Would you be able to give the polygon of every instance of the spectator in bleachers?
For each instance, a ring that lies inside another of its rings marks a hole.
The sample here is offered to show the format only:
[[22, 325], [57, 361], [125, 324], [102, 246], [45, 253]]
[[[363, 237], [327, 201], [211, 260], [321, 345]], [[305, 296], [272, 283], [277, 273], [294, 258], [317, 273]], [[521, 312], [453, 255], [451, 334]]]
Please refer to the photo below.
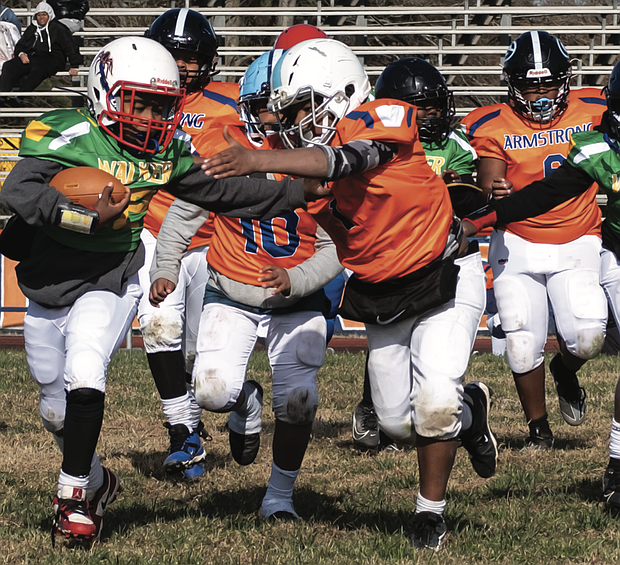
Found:
[[19, 31], [20, 35], [22, 30], [20, 21], [14, 12], [10, 8], [6, 7], [2, 4], [0, 4], [0, 22], [8, 22], [16, 26], [17, 30]]
[[11, 9], [0, 4], [0, 72], [5, 62], [13, 58], [15, 45], [19, 40], [21, 36], [21, 25], [18, 18]]
[[58, 21], [66, 26], [72, 34], [84, 30], [84, 19], [86, 14], [89, 10], [89, 4], [87, 0], [49, 0], [49, 3], [52, 7]]
[[[83, 63], [83, 58], [73, 41], [69, 29], [61, 23], [55, 20], [55, 15], [51, 6], [46, 2], [40, 2], [35, 9], [35, 18], [15, 47], [16, 56], [4, 64], [0, 78], [0, 92], [10, 92], [15, 87], [22, 92], [32, 91], [45, 79], [64, 69], [68, 58], [71, 66], [69, 74], [73, 76], [77, 75], [79, 65]], [[4, 100], [0, 99], [0, 105], [14, 103], [15, 100]]]

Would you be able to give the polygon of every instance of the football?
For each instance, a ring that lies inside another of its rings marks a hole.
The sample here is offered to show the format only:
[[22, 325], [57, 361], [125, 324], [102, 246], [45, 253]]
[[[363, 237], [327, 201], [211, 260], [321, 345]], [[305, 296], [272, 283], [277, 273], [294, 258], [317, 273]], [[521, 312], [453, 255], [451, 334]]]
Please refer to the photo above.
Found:
[[85, 207], [92, 208], [97, 202], [105, 186], [110, 182], [114, 182], [114, 186], [111, 196], [111, 200], [113, 204], [119, 202], [125, 194], [126, 188], [119, 180], [107, 172], [94, 167], [79, 166], [65, 169], [58, 173], [50, 180], [49, 184], [66, 196], [74, 203]]

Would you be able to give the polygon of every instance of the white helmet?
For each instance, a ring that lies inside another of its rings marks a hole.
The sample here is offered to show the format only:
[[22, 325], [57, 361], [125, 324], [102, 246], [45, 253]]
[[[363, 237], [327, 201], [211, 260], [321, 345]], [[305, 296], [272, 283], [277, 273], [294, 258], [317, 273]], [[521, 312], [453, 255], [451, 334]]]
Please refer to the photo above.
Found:
[[[271, 78], [271, 95], [268, 107], [270, 112], [278, 112], [281, 125], [281, 136], [285, 145], [291, 148], [312, 145], [327, 145], [333, 137], [337, 123], [345, 115], [367, 100], [371, 90], [368, 78], [362, 64], [350, 48], [338, 41], [329, 39], [311, 39], [300, 43], [287, 50], [276, 66]], [[311, 112], [296, 125], [295, 120], [294, 112], [286, 112], [287, 108], [311, 100]]]
[[[180, 121], [185, 92], [180, 86], [179, 73], [175, 60], [168, 50], [157, 42], [143, 37], [124, 37], [113, 41], [102, 48], [95, 57], [90, 67], [87, 86], [91, 110], [101, 127], [109, 134], [123, 144], [143, 152], [155, 154], [165, 149], [172, 139]], [[134, 115], [134, 102], [136, 93], [144, 95], [158, 95], [163, 101], [162, 120], [148, 119]], [[143, 131], [138, 141], [129, 142], [123, 135], [123, 129], [129, 125], [133, 128], [137, 126]]]

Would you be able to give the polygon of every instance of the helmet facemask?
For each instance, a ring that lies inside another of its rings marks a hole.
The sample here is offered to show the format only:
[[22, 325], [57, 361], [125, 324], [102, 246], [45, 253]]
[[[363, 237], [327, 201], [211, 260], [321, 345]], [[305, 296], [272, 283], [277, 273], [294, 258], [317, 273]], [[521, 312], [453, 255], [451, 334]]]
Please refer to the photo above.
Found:
[[[99, 123], [106, 132], [122, 144], [143, 153], [156, 154], [164, 150], [171, 141], [181, 120], [185, 91], [174, 86], [156, 86], [150, 87], [140, 83], [133, 83], [126, 81], [117, 81], [108, 92], [106, 96], [106, 109], [99, 115]], [[154, 106], [161, 107], [161, 118], [141, 116], [139, 110], [146, 103]]]
[[[326, 97], [316, 92], [313, 87], [309, 85], [301, 89], [292, 96], [287, 96], [285, 88], [273, 90], [268, 107], [270, 112], [277, 113], [280, 130], [280, 135], [285, 146], [289, 148], [307, 147], [318, 145], [328, 145], [335, 134], [337, 122], [347, 113], [350, 103], [350, 99], [343, 91], [337, 91]], [[308, 105], [308, 114], [295, 124], [298, 113], [304, 105]]]
[[[544, 124], [549, 123], [564, 112], [568, 104], [570, 74], [570, 70], [566, 75], [559, 78], [555, 77], [549, 77], [548, 79], [522, 80], [511, 80], [507, 77], [505, 77], [508, 83], [508, 93], [515, 110], [530, 121]], [[558, 94], [552, 98], [542, 97], [535, 101], [527, 101], [521, 91], [529, 87], [534, 87], [541, 84], [551, 87], [558, 87]]]
[[445, 89], [436, 89], [434, 90], [426, 90], [423, 94], [404, 98], [404, 101], [416, 106], [423, 107], [437, 107], [441, 115], [434, 117], [417, 118], [416, 122], [420, 140], [426, 142], [430, 142], [441, 143], [448, 137], [450, 129], [451, 122], [456, 113], [454, 98], [453, 93]]

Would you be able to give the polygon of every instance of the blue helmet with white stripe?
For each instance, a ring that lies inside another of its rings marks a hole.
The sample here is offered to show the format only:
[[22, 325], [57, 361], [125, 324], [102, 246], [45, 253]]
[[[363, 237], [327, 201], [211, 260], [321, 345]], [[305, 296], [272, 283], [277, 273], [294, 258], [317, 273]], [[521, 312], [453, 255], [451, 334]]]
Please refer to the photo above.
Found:
[[[503, 70], [505, 79], [508, 85], [508, 93], [513, 109], [529, 121], [540, 123], [548, 123], [562, 114], [568, 105], [569, 84], [572, 70], [570, 59], [565, 47], [558, 39], [546, 32], [536, 30], [523, 33], [511, 44], [506, 53]], [[554, 97], [548, 97], [544, 94], [537, 100], [532, 102], [525, 99], [522, 93], [524, 88], [542, 86], [559, 89]]]
[[273, 70], [285, 50], [279, 49], [274, 49], [263, 54], [250, 65], [239, 82], [239, 92], [238, 107], [241, 119], [246, 125], [246, 134], [251, 141], [260, 144], [266, 136], [277, 133], [277, 121], [274, 116], [274, 123], [266, 127], [259, 115], [259, 110], [266, 108], [270, 95], [270, 81]]

